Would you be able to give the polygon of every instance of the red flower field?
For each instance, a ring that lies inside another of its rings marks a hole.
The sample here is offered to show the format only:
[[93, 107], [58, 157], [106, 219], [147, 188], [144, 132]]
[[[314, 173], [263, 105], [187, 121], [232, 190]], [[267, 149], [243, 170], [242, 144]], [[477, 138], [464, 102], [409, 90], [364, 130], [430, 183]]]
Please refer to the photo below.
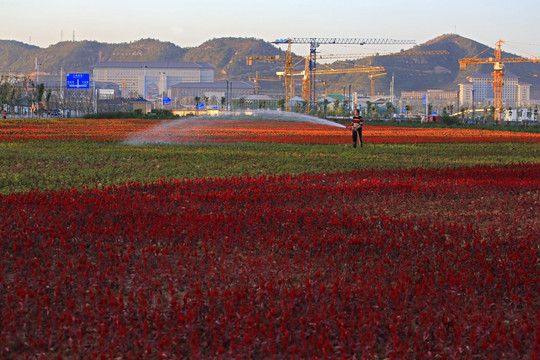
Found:
[[[62, 140], [75, 139], [108, 140], [121, 140], [139, 133], [137, 139], [147, 141], [186, 142], [280, 142], [338, 144], [351, 142], [350, 130], [340, 127], [314, 123], [256, 120], [202, 120], [191, 119], [159, 121], [155, 120], [127, 119], [38, 119], [21, 122], [14, 120], [0, 126], [0, 141], [10, 141], [56, 139]], [[375, 126], [367, 124], [364, 128], [364, 139], [370, 143], [421, 143], [476, 142], [540, 142], [540, 134], [520, 132], [466, 129], [413, 128], [389, 126]]]
[[[4, 359], [34, 358], [224, 358], [257, 358], [506, 359], [538, 359], [540, 350], [540, 224], [540, 164], [519, 164], [494, 167], [481, 166], [440, 169], [374, 170], [332, 174], [177, 180], [148, 184], [127, 184], [104, 189], [66, 190], [0, 196], [0, 355]], [[379, 128], [367, 127], [366, 132], [374, 132]]]

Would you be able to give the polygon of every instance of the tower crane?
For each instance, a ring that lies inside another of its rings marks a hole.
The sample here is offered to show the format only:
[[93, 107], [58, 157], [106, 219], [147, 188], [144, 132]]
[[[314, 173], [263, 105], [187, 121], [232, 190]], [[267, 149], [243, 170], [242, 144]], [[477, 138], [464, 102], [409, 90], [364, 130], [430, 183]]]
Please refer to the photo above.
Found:
[[[343, 59], [360, 58], [364, 57], [371, 60], [376, 57], [383, 57], [406, 56], [422, 56], [445, 55], [451, 54], [446, 50], [434, 50], [430, 51], [410, 50], [405, 51], [401, 51], [397, 53], [381, 54], [370, 55], [366, 56], [365, 54], [361, 55], [357, 54], [342, 54], [344, 55], [336, 54], [320, 55], [318, 59]], [[368, 76], [370, 80], [371, 90], [371, 97], [373, 98], [375, 95], [375, 78], [380, 76], [387, 75], [386, 73], [379, 73], [371, 72]]]
[[[384, 72], [386, 68], [382, 67], [365, 66], [361, 67], [357, 67], [340, 69], [332, 69], [316, 70], [316, 75], [327, 75], [349, 73], [375, 73]], [[309, 62], [306, 57], [305, 66], [305, 70], [298, 72], [292, 72], [289, 74], [292, 78], [292, 76], [302, 76], [303, 80], [302, 92], [304, 99], [309, 99], [310, 91], [312, 87], [310, 82], [312, 78], [310, 75], [309, 66]], [[276, 73], [279, 77], [283, 76], [287, 76], [286, 72], [278, 72]], [[306, 111], [309, 111], [309, 107], [306, 107]]]
[[483, 58], [477, 57], [480, 55], [489, 49], [489, 48], [483, 51], [472, 58], [465, 58], [459, 59], [460, 69], [464, 70], [467, 65], [480, 64], [493, 64], [493, 73], [492, 71], [493, 80], [492, 84], [494, 91], [495, 121], [500, 122], [501, 121], [502, 99], [502, 91], [504, 84], [503, 80], [504, 74], [503, 67], [505, 63], [519, 63], [530, 62], [537, 63], [540, 61], [540, 57], [535, 56], [526, 58], [524, 57], [516, 57], [502, 58], [501, 46], [505, 41], [500, 40], [496, 43], [496, 47], [494, 50], [495, 57]]
[[[291, 44], [310, 44], [309, 67], [310, 88], [308, 101], [311, 108], [315, 103], [315, 84], [316, 70], [317, 49], [320, 45], [327, 44], [357, 45], [376, 44], [415, 44], [415, 41], [411, 40], [378, 39], [369, 38], [289, 38], [285, 39], [279, 39], [273, 42], [275, 44], [288, 44], [290, 50]], [[285, 79], [287, 79], [287, 70], [285, 70]]]
[[[285, 100], [285, 107], [286, 111], [291, 111], [291, 100], [294, 95], [293, 71], [293, 67], [300, 62], [304, 60], [304, 57], [300, 57], [292, 56], [291, 44], [289, 41], [285, 59], [278, 55], [276, 56], [264, 56], [246, 57], [246, 65], [252, 65], [254, 61], [283, 61], [285, 62], [283, 75], [284, 73]], [[298, 62], [293, 64], [294, 60], [298, 60]]]

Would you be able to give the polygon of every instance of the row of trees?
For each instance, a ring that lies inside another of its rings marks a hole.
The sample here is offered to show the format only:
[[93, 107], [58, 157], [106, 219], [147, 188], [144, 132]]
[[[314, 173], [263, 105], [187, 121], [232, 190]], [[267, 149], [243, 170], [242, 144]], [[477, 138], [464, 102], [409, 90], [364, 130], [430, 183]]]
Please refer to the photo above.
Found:
[[[42, 83], [37, 85], [26, 76], [1, 75], [0, 78], [0, 109], [9, 113], [14, 113], [18, 107], [30, 107], [39, 108], [39, 104], [43, 102], [45, 93], [45, 87]], [[45, 101], [49, 101], [51, 94], [49, 90], [45, 97]]]
[[62, 89], [59, 84], [54, 87], [47, 87], [42, 83], [37, 84], [27, 76], [7, 75], [2, 75], [0, 78], [0, 110], [4, 111], [11, 115], [28, 116], [41, 116], [52, 111], [61, 112], [68, 117], [71, 113], [85, 113], [93, 111], [94, 105], [94, 101], [91, 89]]

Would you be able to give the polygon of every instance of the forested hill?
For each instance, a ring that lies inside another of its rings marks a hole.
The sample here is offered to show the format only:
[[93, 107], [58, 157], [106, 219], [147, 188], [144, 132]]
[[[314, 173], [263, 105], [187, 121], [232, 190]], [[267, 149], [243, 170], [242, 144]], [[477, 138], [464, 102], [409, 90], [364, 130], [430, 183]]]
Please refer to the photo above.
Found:
[[[40, 72], [53, 74], [58, 73], [62, 67], [65, 71], [70, 71], [90, 72], [93, 64], [100, 62], [120, 62], [124, 61], [139, 62], [149, 61], [162, 62], [206, 62], [216, 66], [216, 78], [231, 76], [243, 77], [254, 70], [251, 66], [247, 68], [245, 58], [249, 55], [285, 55], [285, 52], [268, 42], [251, 38], [221, 38], [208, 41], [197, 47], [183, 48], [172, 43], [151, 39], [142, 39], [134, 42], [115, 44], [103, 43], [92, 41], [65, 41], [43, 48], [32, 46], [16, 41], [0, 40], [0, 73], [32, 73], [35, 69], [35, 58], [40, 64]], [[263, 68], [269, 68], [269, 66], [263, 64]]]
[[[283, 62], [254, 62], [252, 66], [246, 66], [245, 56], [285, 56], [285, 49], [263, 40], [252, 38], [232, 38], [228, 37], [209, 40], [197, 47], [182, 47], [172, 43], [151, 39], [142, 39], [134, 42], [114, 44], [91, 41], [65, 41], [43, 48], [29, 45], [16, 41], [0, 40], [0, 74], [13, 73], [21, 73], [28, 74], [34, 72], [36, 58], [40, 65], [40, 73], [59, 74], [61, 68], [64, 72], [90, 72], [92, 65], [98, 62], [118, 61], [195, 62], [206, 62], [215, 66], [215, 79], [223, 79], [246, 80], [257, 72], [262, 76], [275, 76], [275, 72], [283, 69]], [[387, 75], [376, 78], [376, 91], [388, 94], [392, 73], [395, 78], [395, 93], [405, 90], [417, 90], [436, 89], [457, 90], [457, 84], [465, 80], [468, 75], [479, 72], [491, 73], [492, 65], [468, 66], [465, 71], [460, 71], [458, 59], [465, 57], [473, 57], [490, 46], [453, 34], [440, 36], [425, 43], [415, 46], [412, 50], [447, 50], [451, 55], [423, 56], [391, 56], [366, 58], [352, 61], [337, 61], [330, 66], [336, 68], [371, 64], [385, 67]], [[356, 73], [350, 74], [320, 76], [319, 79], [326, 79], [330, 91], [338, 91], [348, 84], [369, 94], [370, 83], [366, 74]], [[540, 64], [520, 63], [505, 65], [505, 72], [518, 75], [521, 82], [532, 83], [533, 97], [540, 97], [540, 78], [536, 75], [540, 74]], [[493, 56], [493, 51], [488, 50], [481, 56]], [[505, 53], [503, 57], [514, 57], [517, 55]]]
[[[471, 58], [485, 51], [480, 57], [494, 57], [494, 51], [489, 49], [494, 44], [487, 45], [453, 34], [446, 34], [424, 43], [416, 46], [410, 50], [426, 51], [441, 50], [449, 51], [450, 55], [414, 56], [388, 56], [367, 58], [348, 62], [347, 66], [369, 65], [385, 67], [387, 75], [376, 79], [376, 91], [388, 94], [392, 75], [394, 73], [395, 83], [395, 90], [398, 95], [400, 91], [424, 90], [431, 89], [458, 90], [458, 83], [466, 81], [466, 77], [475, 73], [484, 73], [491, 74], [494, 65], [468, 65], [465, 70], [460, 71], [459, 64], [459, 58]], [[535, 74], [540, 74], [540, 63], [516, 63], [505, 65], [505, 72], [517, 75], [521, 82], [533, 84], [532, 90], [540, 99], [540, 80]], [[357, 88], [370, 89], [370, 82], [367, 76], [335, 75], [331, 80], [341, 84], [354, 84]], [[503, 52], [503, 57], [517, 57], [517, 55]], [[344, 66], [341, 62], [338, 66]]]

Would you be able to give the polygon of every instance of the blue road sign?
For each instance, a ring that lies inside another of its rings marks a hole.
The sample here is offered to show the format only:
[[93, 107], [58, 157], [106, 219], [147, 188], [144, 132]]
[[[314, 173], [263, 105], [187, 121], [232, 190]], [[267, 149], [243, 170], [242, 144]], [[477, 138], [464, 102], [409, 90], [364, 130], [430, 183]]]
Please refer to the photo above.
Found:
[[426, 94], [423, 94], [423, 106], [426, 106], [426, 98], [427, 98]]
[[90, 88], [90, 74], [84, 73], [68, 73], [66, 77], [66, 87], [69, 89], [86, 89]]
[[164, 97], [163, 100], [163, 105], [170, 105], [171, 103], [171, 99], [167, 97]]

